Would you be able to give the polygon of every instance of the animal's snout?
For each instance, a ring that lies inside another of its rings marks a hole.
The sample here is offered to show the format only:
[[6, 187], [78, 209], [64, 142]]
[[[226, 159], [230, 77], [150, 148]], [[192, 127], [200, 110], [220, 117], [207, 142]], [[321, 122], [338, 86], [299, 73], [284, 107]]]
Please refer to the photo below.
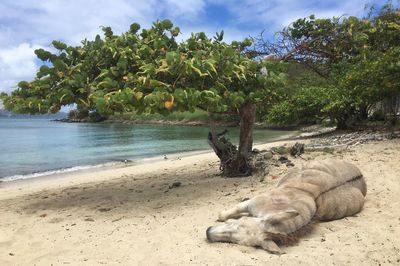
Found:
[[206, 236], [209, 242], [214, 242], [211, 237], [211, 234], [212, 226], [211, 226], [207, 228], [206, 232]]
[[206, 231], [206, 235], [209, 242], [231, 242], [232, 234], [237, 231], [236, 230], [232, 224], [220, 224], [222, 225], [217, 225], [208, 227]]

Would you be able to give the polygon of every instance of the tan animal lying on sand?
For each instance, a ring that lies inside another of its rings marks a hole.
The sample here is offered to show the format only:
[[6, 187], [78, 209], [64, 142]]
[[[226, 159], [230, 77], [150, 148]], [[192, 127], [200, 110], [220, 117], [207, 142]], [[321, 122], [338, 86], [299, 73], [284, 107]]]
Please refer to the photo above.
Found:
[[[282, 178], [275, 188], [269, 192], [240, 203], [230, 210], [224, 211], [219, 214], [219, 221], [223, 222], [231, 219], [226, 223], [208, 228], [206, 234], [209, 242], [229, 242], [249, 246], [260, 247], [272, 253], [278, 254], [282, 253], [275, 241], [280, 241], [308, 224], [313, 220], [325, 221], [338, 219], [356, 214], [361, 211], [366, 193], [366, 183], [359, 169], [355, 166], [347, 162], [331, 159], [316, 161], [301, 169], [295, 168]], [[236, 220], [230, 218], [241, 218]]]

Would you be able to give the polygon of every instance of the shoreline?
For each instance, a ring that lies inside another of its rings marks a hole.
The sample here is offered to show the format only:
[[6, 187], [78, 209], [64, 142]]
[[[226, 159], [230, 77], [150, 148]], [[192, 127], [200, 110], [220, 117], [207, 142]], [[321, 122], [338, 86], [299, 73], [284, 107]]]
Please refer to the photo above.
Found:
[[[207, 160], [219, 164], [219, 160], [215, 153], [211, 149], [173, 153], [167, 154], [168, 160], [164, 159], [163, 155], [157, 155], [150, 157], [129, 161], [128, 163], [118, 162], [112, 162], [104, 164], [91, 166], [87, 168], [70, 171], [57, 172], [34, 177], [0, 182], [0, 191], [10, 188], [17, 188], [21, 189], [25, 186], [37, 185], [46, 189], [46, 185], [53, 186], [61, 185], [74, 184], [74, 185], [89, 182], [98, 182], [120, 178], [125, 175], [133, 174], [140, 173], [148, 173], [154, 171], [161, 170], [165, 167], [176, 169], [200, 160]], [[372, 131], [366, 132], [339, 132], [333, 131], [333, 128], [313, 128], [302, 133], [299, 132], [282, 136], [275, 140], [268, 142], [255, 142], [253, 148], [260, 150], [267, 149], [278, 146], [283, 146], [293, 145], [297, 142], [303, 143], [309, 151], [321, 151], [331, 153], [335, 149], [346, 149], [372, 141], [380, 141], [390, 139], [391, 133], [386, 132], [376, 133]], [[394, 137], [400, 138], [400, 131], [396, 131]], [[153, 166], [146, 169], [149, 164]], [[219, 167], [215, 167], [216, 172]]]
[[[148, 161], [155, 161], [162, 160], [163, 155], [158, 154], [153, 156], [137, 159], [128, 159], [124, 160], [112, 161], [104, 163], [91, 165], [82, 165], [74, 166], [66, 168], [61, 168], [53, 170], [48, 170], [40, 172], [36, 172], [28, 174], [23, 174], [10, 176], [0, 177], [0, 182], [6, 183], [15, 182], [26, 180], [36, 179], [53, 176], [72, 174], [82, 172], [101, 171], [106, 169], [115, 168], [119, 168], [128, 167], [139, 164], [144, 163]], [[209, 150], [196, 150], [192, 151], [188, 151], [177, 153], [171, 153], [167, 156], [184, 155], [188, 155], [207, 152]]]
[[[5, 184], [12, 182], [20, 182], [26, 180], [45, 178], [57, 177], [58, 175], [62, 176], [76, 173], [92, 171], [96, 172], [112, 168], [122, 168], [140, 164], [145, 163], [149, 161], [163, 161], [163, 154], [156, 154], [151, 156], [137, 159], [126, 158], [126, 163], [124, 160], [112, 161], [104, 163], [89, 165], [79, 165], [70, 167], [31, 173], [27, 174], [21, 174], [10, 176], [0, 177], [0, 184]], [[271, 140], [267, 142], [254, 142], [254, 146], [288, 140], [294, 140], [302, 138], [301, 133], [296, 131]], [[184, 156], [188, 156], [210, 152], [214, 154], [211, 148], [207, 149], [203, 149], [190, 151], [177, 152], [171, 153], [166, 153], [167, 157], [174, 157], [178, 158]], [[2, 186], [0, 185], [0, 190]]]
[[102, 175], [102, 173], [116, 171], [118, 172], [125, 169], [129, 171], [134, 167], [136, 167], [153, 163], [160, 163], [170, 161], [174, 161], [181, 157], [189, 157], [209, 153], [214, 154], [210, 151], [204, 150], [197, 151], [191, 151], [187, 152], [177, 153], [168, 154], [168, 160], [165, 160], [162, 155], [158, 155], [146, 158], [135, 160], [131, 160], [127, 163], [119, 162], [113, 162], [109, 163], [90, 166], [86, 168], [69, 171], [63, 171], [55, 170], [54, 173], [46, 174], [46, 171], [44, 175], [32, 177], [12, 180], [7, 180], [0, 182], [0, 192], [2, 188], [11, 187], [32, 183], [40, 183], [44, 181], [56, 180], [72, 178], [74, 179], [80, 176], [84, 176], [90, 174], [98, 174]]
[[[120, 179], [133, 174], [142, 176], [148, 174], [166, 170], [178, 169], [193, 164], [202, 163], [206, 162], [216, 164], [215, 169], [211, 169], [218, 172], [219, 159], [212, 150], [202, 150], [189, 152], [168, 154], [166, 160], [161, 156], [146, 158], [126, 164], [120, 164], [94, 168], [83, 169], [69, 172], [57, 173], [31, 178], [0, 182], [0, 193], [0, 199], [7, 198], [6, 194], [10, 191], [17, 192], [22, 195], [25, 190], [34, 191], [45, 189], [52, 189], [67, 186], [74, 186], [83, 184], [110, 181]], [[299, 139], [280, 139], [280, 140], [264, 143], [258, 143], [254, 145], [254, 148], [261, 150], [283, 145], [292, 145]], [[302, 139], [303, 144], [309, 140]]]

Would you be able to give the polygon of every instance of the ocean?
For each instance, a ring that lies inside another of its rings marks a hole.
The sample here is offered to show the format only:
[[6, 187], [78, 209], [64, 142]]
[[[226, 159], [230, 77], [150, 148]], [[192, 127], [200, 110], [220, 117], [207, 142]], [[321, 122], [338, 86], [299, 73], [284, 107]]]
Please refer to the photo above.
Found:
[[[199, 127], [164, 125], [133, 125], [114, 123], [67, 123], [52, 121], [48, 119], [0, 118], [0, 181], [8, 181], [29, 178], [61, 172], [71, 171], [120, 163], [125, 160], [136, 160], [160, 156], [166, 154], [205, 150], [211, 150], [207, 142], [208, 127]], [[295, 134], [295, 132], [273, 130], [257, 129], [254, 133], [255, 142], [270, 142], [291, 134]], [[238, 140], [238, 129], [229, 127], [229, 137], [233, 142]]]

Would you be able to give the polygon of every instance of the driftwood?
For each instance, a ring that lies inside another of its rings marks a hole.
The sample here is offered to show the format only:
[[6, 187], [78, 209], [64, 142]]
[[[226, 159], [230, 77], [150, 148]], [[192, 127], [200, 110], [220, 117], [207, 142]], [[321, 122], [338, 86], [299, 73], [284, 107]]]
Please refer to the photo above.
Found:
[[237, 177], [253, 175], [259, 175], [264, 176], [267, 171], [268, 162], [266, 161], [265, 154], [255, 149], [251, 151], [244, 154], [240, 154], [238, 150], [236, 145], [232, 144], [225, 136], [228, 132], [228, 130], [225, 130], [222, 132], [214, 135], [209, 131], [208, 140], [209, 144], [213, 149], [216, 154], [220, 160], [220, 169], [223, 176], [230, 177]]
[[208, 138], [208, 142], [220, 160], [220, 169], [223, 175], [228, 177], [239, 176], [248, 176], [252, 174], [251, 168], [249, 164], [249, 154], [246, 156], [241, 156], [238, 151], [237, 146], [231, 143], [228, 138], [225, 137], [226, 133], [228, 133], [228, 130], [224, 130], [223, 132], [217, 134], [209, 131]]
[[304, 153], [304, 147], [305, 145], [301, 143], [296, 142], [290, 149], [290, 154], [295, 157], [299, 156]]

